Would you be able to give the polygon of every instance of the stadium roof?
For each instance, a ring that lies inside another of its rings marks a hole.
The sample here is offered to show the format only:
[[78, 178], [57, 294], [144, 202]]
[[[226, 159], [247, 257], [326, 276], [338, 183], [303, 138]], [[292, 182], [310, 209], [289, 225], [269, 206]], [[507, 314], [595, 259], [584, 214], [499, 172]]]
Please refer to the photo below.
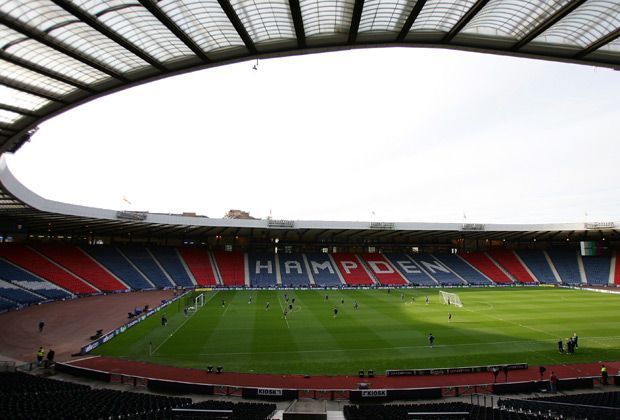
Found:
[[40, 122], [83, 102], [131, 86], [182, 72], [260, 57], [270, 57], [375, 46], [439, 47], [571, 62], [620, 69], [620, 2], [614, 0], [232, 0], [0, 0], [0, 152], [15, 151], [29, 138]]
[[67, 236], [120, 237], [128, 235], [134, 238], [174, 238], [188, 240], [204, 240], [209, 237], [224, 236], [229, 237], [242, 236], [258, 240], [281, 239], [284, 243], [367, 244], [446, 244], [455, 239], [504, 240], [511, 242], [544, 241], [558, 242], [588, 240], [620, 241], [620, 222], [573, 223], [555, 224], [523, 224], [429, 223], [368, 222], [276, 220], [257, 219], [253, 220], [208, 218], [203, 216], [189, 216], [129, 211], [119, 211], [68, 204], [45, 199], [29, 190], [14, 177], [6, 163], [6, 156], [1, 156], [0, 161], [0, 234], [6, 235], [19, 233], [48, 236]]

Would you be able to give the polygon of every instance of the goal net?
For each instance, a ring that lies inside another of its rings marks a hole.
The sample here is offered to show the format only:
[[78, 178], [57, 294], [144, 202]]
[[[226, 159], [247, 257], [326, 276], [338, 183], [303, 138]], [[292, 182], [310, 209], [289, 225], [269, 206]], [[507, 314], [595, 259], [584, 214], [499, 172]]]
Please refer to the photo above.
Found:
[[439, 295], [440, 293], [440, 298], [442, 299], [444, 304], [453, 305], [457, 306], [458, 307], [462, 307], [463, 305], [458, 294], [445, 292], [440, 290]]
[[188, 307], [188, 311], [191, 312], [195, 312], [199, 309], [204, 306], [204, 293], [201, 293], [201, 294], [194, 298], [193, 306]]

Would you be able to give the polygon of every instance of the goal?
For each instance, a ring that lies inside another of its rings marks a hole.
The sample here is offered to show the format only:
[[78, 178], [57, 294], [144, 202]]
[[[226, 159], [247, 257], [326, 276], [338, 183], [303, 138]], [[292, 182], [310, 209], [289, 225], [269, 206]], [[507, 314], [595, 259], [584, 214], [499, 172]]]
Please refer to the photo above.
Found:
[[194, 305], [189, 307], [188, 308], [188, 312], [195, 312], [199, 309], [204, 306], [204, 293], [201, 293], [201, 294], [194, 298]]
[[450, 293], [442, 291], [439, 292], [440, 295], [440, 299], [442, 299], [444, 304], [446, 304], [450, 305], [450, 304], [454, 305], [458, 307], [463, 307], [463, 305], [458, 295], [454, 293]]

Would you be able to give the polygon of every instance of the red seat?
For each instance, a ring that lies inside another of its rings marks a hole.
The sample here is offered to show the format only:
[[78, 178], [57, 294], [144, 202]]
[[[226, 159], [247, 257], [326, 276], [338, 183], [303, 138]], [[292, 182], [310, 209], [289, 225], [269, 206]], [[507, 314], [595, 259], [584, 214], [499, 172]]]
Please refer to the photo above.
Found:
[[514, 253], [510, 250], [494, 250], [490, 252], [491, 257], [496, 261], [518, 281], [522, 283], [535, 283], [534, 279]]
[[46, 258], [27, 246], [15, 244], [5, 244], [0, 247], [0, 256], [36, 275], [49, 281], [73, 293], [80, 294], [89, 294], [96, 293], [97, 290], [71, 273], [59, 267]]
[[244, 255], [242, 252], [231, 252], [219, 251], [214, 253], [215, 259], [217, 265], [222, 279], [223, 285], [228, 286], [242, 286], [246, 284]]
[[350, 285], [370, 285], [375, 284], [371, 278], [355, 255], [350, 253], [334, 253], [332, 256], [346, 283]]
[[458, 254], [469, 263], [494, 282], [501, 284], [512, 284], [513, 282], [487, 255], [481, 252], [474, 253]]
[[179, 248], [179, 252], [192, 274], [198, 285], [203, 286], [213, 286], [217, 284], [214, 272], [213, 266], [207, 250], [199, 248]]
[[47, 245], [37, 245], [35, 249], [46, 256], [50, 259], [76, 274], [78, 276], [103, 291], [123, 291], [129, 288], [123, 284], [97, 263], [83, 251], [79, 248], [74, 246], [58, 245]]
[[386, 285], [403, 285], [407, 284], [404, 278], [399, 273], [397, 269], [392, 266], [382, 254], [376, 253], [364, 253], [366, 254], [361, 254], [361, 256], [370, 270], [381, 284]]

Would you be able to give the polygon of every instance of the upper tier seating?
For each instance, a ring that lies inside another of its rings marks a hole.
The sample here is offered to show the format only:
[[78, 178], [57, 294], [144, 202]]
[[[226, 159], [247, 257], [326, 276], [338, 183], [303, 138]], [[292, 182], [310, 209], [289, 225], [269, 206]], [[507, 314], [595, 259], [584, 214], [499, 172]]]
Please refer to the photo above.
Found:
[[162, 270], [145, 247], [137, 246], [125, 246], [123, 247], [119, 247], [119, 251], [135, 265], [138, 270], [150, 280], [156, 287], [161, 288], [171, 287], [175, 286]]
[[199, 286], [213, 286], [217, 284], [214, 268], [211, 262], [210, 256], [207, 250], [200, 248], [194, 248], [185, 247], [179, 248], [179, 252], [190, 270], [194, 278]]
[[491, 257], [500, 264], [519, 282], [524, 283], [535, 283], [535, 281], [524, 266], [513, 252], [510, 250], [501, 249], [503, 250], [494, 250], [490, 252]]
[[64, 290], [61, 289], [55, 285], [32, 274], [4, 260], [0, 259], [0, 278], [25, 289], [30, 290], [49, 299], [61, 299], [71, 297], [72, 295]]
[[611, 258], [607, 256], [584, 256], [582, 259], [586, 276], [587, 283], [591, 285], [607, 285], [609, 281]]
[[376, 253], [368, 253], [360, 255], [365, 262], [368, 268], [374, 275], [377, 280], [383, 285], [406, 285], [407, 281], [400, 275], [398, 270], [394, 268], [382, 254]]
[[413, 254], [412, 258], [442, 285], [460, 285], [467, 284], [454, 273], [458, 273], [462, 277], [471, 284], [489, 284], [491, 282], [456, 256], [451, 254], [437, 254], [433, 255], [425, 254]]
[[71, 271], [103, 291], [121, 291], [129, 289], [111, 275], [81, 249], [75, 246], [53, 245], [46, 244], [44, 245], [37, 245], [35, 249], [60, 265]]
[[0, 256], [17, 265], [26, 269], [34, 274], [60, 286], [65, 289], [77, 294], [89, 294], [96, 293], [97, 290], [71, 273], [61, 268], [30, 248], [23, 245], [15, 244], [5, 244], [0, 246]]
[[149, 250], [176, 285], [184, 287], [191, 287], [195, 286], [181, 260], [176, 248], [170, 247], [149, 247]]
[[550, 249], [547, 253], [551, 259], [563, 283], [568, 284], [581, 285], [582, 283], [577, 259], [578, 257], [577, 251], [572, 249]]
[[271, 253], [268, 254], [264, 253], [248, 253], [248, 268], [250, 285], [254, 287], [263, 287], [276, 286], [277, 284], [275, 254]]
[[305, 263], [302, 254], [278, 254], [279, 266], [282, 284], [284, 286], [302, 287], [310, 285], [310, 281]]
[[0, 296], [9, 300], [17, 303], [26, 305], [35, 303], [40, 302], [44, 300], [43, 298], [19, 287], [12, 284], [12, 283], [0, 280]]
[[89, 254], [125, 283], [135, 290], [148, 289], [154, 288], [154, 286], [146, 280], [144, 276], [133, 267], [128, 261], [115, 247], [107, 245], [96, 245], [82, 248]]
[[362, 264], [358, 259], [355, 254], [347, 253], [334, 253], [332, 256], [343, 278], [348, 285], [373, 285], [374, 283]]
[[388, 253], [384, 255], [392, 264], [412, 285], [437, 286], [438, 282], [432, 278], [418, 267], [405, 253]]
[[219, 251], [214, 253], [216, 263], [219, 269], [220, 275], [224, 286], [242, 286], [246, 284], [244, 254], [241, 252], [229, 252]]
[[540, 283], [551, 284], [557, 284], [557, 281], [547, 260], [543, 252], [538, 250], [518, 250], [520, 251], [515, 251], [520, 258], [527, 266]]
[[461, 257], [492, 281], [499, 284], [513, 284], [512, 280], [483, 252], [477, 252], [475, 253], [464, 253], [458, 255]]
[[310, 266], [310, 269], [316, 285], [320, 287], [337, 287], [343, 284], [338, 274], [337, 269], [333, 264], [328, 254], [324, 253], [307, 253], [305, 255]]

